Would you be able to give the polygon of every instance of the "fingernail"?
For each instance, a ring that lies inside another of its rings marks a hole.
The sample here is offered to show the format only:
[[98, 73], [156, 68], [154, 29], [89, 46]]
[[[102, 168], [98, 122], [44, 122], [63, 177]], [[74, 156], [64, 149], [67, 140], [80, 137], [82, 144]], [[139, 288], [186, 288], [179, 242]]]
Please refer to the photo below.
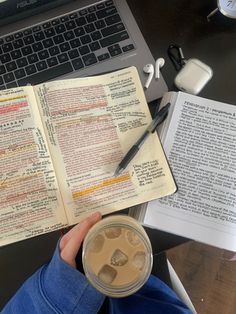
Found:
[[96, 212], [94, 213], [90, 216], [92, 219], [96, 219], [100, 217], [101, 215], [101, 213], [100, 212]]

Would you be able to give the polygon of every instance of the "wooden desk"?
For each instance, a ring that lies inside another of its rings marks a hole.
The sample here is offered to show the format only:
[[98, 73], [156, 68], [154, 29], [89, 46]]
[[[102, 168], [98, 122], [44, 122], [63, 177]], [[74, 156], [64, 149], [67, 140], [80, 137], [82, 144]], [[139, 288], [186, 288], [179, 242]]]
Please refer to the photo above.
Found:
[[[236, 81], [236, 21], [227, 18], [218, 13], [212, 18], [211, 23], [207, 22], [206, 16], [215, 8], [216, 1], [208, 0], [191, 1], [185, 0], [128, 0], [128, 3], [153, 54], [154, 58], [163, 57], [167, 60], [162, 72], [170, 90], [175, 90], [173, 83], [176, 72], [172, 64], [167, 56], [167, 49], [170, 43], [175, 42], [182, 46], [186, 58], [194, 57], [198, 58], [213, 68], [214, 74], [212, 79], [199, 95], [224, 102], [236, 103], [235, 83]], [[50, 259], [57, 241], [60, 235], [59, 231], [13, 244], [6, 247], [0, 248], [0, 309], [14, 293], [21, 284], [27, 278], [39, 267]], [[167, 249], [187, 240], [170, 234], [154, 230], [147, 230], [153, 245], [154, 252]]]

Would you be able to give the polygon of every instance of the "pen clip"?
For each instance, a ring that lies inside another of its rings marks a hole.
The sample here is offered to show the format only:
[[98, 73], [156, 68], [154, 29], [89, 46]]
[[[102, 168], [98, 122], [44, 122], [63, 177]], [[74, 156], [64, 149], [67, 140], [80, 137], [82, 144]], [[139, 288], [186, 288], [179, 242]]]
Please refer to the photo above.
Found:
[[154, 133], [159, 125], [166, 119], [168, 115], [168, 110], [162, 117], [162, 118], [158, 123], [154, 129], [153, 128], [152, 133]]

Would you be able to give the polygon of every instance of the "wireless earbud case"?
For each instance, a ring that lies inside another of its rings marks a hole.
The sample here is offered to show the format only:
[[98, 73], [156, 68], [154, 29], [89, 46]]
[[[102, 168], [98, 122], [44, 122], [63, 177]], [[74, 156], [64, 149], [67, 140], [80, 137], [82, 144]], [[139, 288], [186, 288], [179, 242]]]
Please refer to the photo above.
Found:
[[197, 95], [211, 78], [213, 74], [213, 72], [211, 68], [207, 65], [197, 59], [189, 59], [184, 66], [177, 75], [175, 79], [175, 85], [181, 90], [188, 93], [192, 94]]

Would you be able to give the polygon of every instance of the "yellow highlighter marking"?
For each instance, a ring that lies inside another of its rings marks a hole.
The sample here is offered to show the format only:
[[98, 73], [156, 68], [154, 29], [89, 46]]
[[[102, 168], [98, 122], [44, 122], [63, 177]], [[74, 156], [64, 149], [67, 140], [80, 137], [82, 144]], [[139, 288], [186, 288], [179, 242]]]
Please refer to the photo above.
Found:
[[119, 183], [121, 182], [128, 181], [130, 178], [129, 174], [126, 174], [121, 176], [106, 180], [101, 183], [91, 187], [85, 189], [81, 191], [77, 191], [72, 193], [72, 197], [75, 199], [92, 193], [99, 189], [104, 188], [104, 187]]
[[17, 96], [9, 98], [1, 99], [0, 98], [0, 102], [4, 102], [18, 99], [25, 98], [26, 98], [26, 95], [20, 95], [22, 96]]

